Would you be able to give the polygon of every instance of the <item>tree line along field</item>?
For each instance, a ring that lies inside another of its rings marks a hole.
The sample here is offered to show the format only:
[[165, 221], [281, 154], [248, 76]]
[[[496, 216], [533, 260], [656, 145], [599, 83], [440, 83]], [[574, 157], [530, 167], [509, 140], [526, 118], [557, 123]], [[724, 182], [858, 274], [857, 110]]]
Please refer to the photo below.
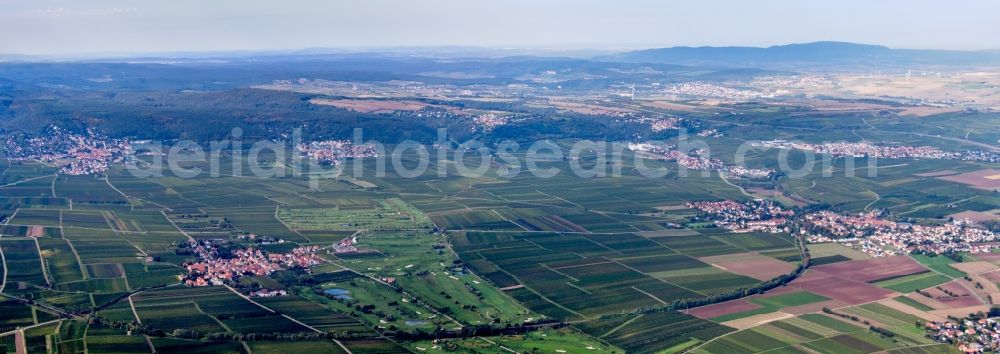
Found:
[[[753, 198], [713, 173], [651, 179], [636, 174], [627, 158], [622, 178], [576, 178], [562, 161], [544, 164], [562, 172], [554, 178], [537, 178], [526, 173], [510, 179], [491, 173], [478, 178], [435, 176], [435, 162], [424, 176], [409, 179], [394, 174], [357, 183], [335, 179], [321, 180], [316, 191], [305, 178], [202, 177], [189, 179], [172, 176], [138, 179], [117, 168], [104, 176], [61, 176], [48, 166], [28, 162], [10, 163], [0, 187], [0, 207], [8, 217], [0, 229], [0, 248], [4, 256], [4, 294], [36, 305], [15, 304], [7, 328], [34, 325], [57, 319], [60, 311], [163, 330], [164, 336], [143, 337], [106, 324], [89, 326], [72, 316], [37, 328], [29, 337], [35, 347], [75, 352], [138, 352], [188, 350], [199, 344], [208, 352], [265, 352], [289, 348], [336, 352], [441, 351], [426, 339], [406, 340], [385, 333], [422, 333], [473, 326], [505, 326], [540, 320], [566, 321], [568, 327], [535, 329], [525, 334], [455, 339], [450, 347], [487, 351], [503, 346], [516, 349], [580, 350], [647, 353], [666, 351], [739, 352], [811, 350], [821, 352], [892, 350], [926, 343], [917, 338], [885, 340], [861, 327], [844, 327], [815, 312], [744, 329], [729, 322], [830, 301], [825, 295], [805, 290], [775, 298], [751, 299], [752, 309], [708, 318], [672, 311], [644, 313], [636, 310], [663, 307], [676, 301], [706, 299], [792, 272], [802, 259], [795, 238], [787, 234], [731, 234], [705, 223], [688, 222], [699, 212], [683, 207], [685, 201]], [[996, 209], [997, 200], [951, 182], [916, 175], [941, 167], [938, 161], [882, 162], [878, 177], [837, 177], [843, 162], [834, 163], [834, 183], [816, 174], [778, 182], [801, 198], [853, 210], [879, 207], [913, 218], [938, 218], [945, 211]], [[249, 277], [234, 287], [189, 288], [178, 284], [191, 255], [175, 253], [179, 244], [191, 240], [222, 239], [237, 245], [281, 252], [303, 244], [324, 247], [324, 263], [313, 268], [311, 274], [280, 272], [268, 277]], [[917, 288], [932, 288], [962, 277], [941, 260], [917, 259], [932, 271], [873, 282], [869, 285], [907, 295]], [[204, 335], [194, 340], [185, 330], [208, 334], [283, 334], [337, 333], [339, 341], [208, 340]], [[819, 247], [812, 257], [822, 265], [851, 261], [857, 254]], [[290, 295], [249, 301], [238, 294], [256, 286], [284, 289]], [[349, 236], [358, 236], [357, 253], [333, 254], [328, 247]], [[287, 244], [261, 245], [236, 237], [251, 234], [282, 239]], [[767, 166], [773, 152], [752, 152], [749, 163]], [[982, 166], [965, 162], [948, 168], [970, 172]], [[323, 296], [330, 288], [348, 292], [348, 299]], [[873, 317], [882, 309], [860, 308], [856, 311]]]

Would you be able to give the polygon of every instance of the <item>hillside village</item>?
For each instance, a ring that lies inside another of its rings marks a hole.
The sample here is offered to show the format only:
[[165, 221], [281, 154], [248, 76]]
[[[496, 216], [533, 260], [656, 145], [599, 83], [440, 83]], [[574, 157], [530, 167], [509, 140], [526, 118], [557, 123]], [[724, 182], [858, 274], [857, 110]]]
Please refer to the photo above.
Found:
[[627, 149], [637, 152], [645, 153], [647, 157], [654, 159], [669, 161], [674, 161], [680, 166], [686, 169], [700, 171], [717, 171], [724, 174], [729, 177], [759, 179], [769, 178], [777, 172], [772, 169], [761, 169], [751, 168], [736, 164], [727, 163], [721, 160], [708, 157], [708, 152], [701, 149], [696, 149], [686, 153], [679, 150], [673, 145], [667, 146], [663, 146], [647, 143], [628, 143]]
[[48, 127], [48, 133], [40, 135], [21, 135], [7, 136], [3, 142], [5, 156], [12, 161], [41, 161], [59, 166], [59, 172], [68, 175], [86, 175], [106, 172], [112, 163], [118, 163], [131, 159], [133, 154], [133, 145], [129, 139], [108, 139], [89, 129], [86, 134], [75, 134], [62, 129], [56, 126]]

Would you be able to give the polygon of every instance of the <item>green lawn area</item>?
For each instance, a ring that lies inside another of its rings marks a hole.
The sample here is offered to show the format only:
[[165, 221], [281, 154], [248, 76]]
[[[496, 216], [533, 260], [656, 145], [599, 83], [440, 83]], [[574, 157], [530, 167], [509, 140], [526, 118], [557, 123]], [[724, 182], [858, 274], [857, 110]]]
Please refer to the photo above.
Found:
[[376, 277], [390, 276], [396, 279], [398, 285], [435, 308], [447, 308], [456, 319], [472, 324], [485, 324], [496, 318], [504, 322], [518, 323], [533, 317], [539, 317], [493, 286], [483, 279], [469, 272], [455, 273], [448, 270], [458, 257], [450, 250], [435, 250], [434, 246], [445, 242], [444, 237], [422, 233], [392, 232], [375, 232], [359, 237], [358, 248], [376, 249], [392, 256], [343, 260], [339, 262], [350, 268], [360, 270]]
[[931, 256], [919, 254], [915, 254], [910, 256], [920, 263], [935, 271], [936, 271], [954, 279], [964, 277], [966, 274], [948, 265], [956, 262], [948, 257], [940, 256]]
[[[425, 308], [416, 304], [411, 297], [393, 291], [388, 287], [367, 278], [354, 278], [349, 281], [322, 284], [323, 289], [339, 289], [347, 291], [349, 299], [331, 300], [316, 294], [310, 289], [305, 288], [299, 289], [299, 294], [308, 300], [325, 305], [339, 312], [350, 314], [371, 326], [390, 326], [406, 329], [431, 329], [439, 325], [444, 326], [452, 323], [441, 316], [434, 316]], [[358, 311], [359, 306], [367, 306], [372, 307], [370, 311]]]

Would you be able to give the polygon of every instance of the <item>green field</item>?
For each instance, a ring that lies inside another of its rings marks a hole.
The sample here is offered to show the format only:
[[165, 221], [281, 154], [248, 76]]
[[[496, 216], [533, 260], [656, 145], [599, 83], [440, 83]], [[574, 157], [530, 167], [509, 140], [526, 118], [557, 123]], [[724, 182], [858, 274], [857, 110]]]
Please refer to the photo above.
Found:
[[911, 299], [905, 296], [900, 296], [893, 299], [897, 301], [919, 310], [926, 311], [930, 311], [935, 309], [931, 307], [917, 301]]
[[339, 205], [335, 208], [309, 208], [279, 209], [276, 216], [297, 230], [322, 230], [326, 231], [345, 230], [366, 230], [379, 231], [394, 230], [427, 229], [432, 225], [429, 219], [421, 212], [399, 199], [394, 198], [385, 200], [372, 200], [370, 204], [361, 205], [353, 204]]
[[752, 299], [750, 301], [762, 306], [778, 308], [788, 307], [801, 305], [830, 300], [828, 298], [805, 291], [791, 293]]
[[[843, 320], [820, 314], [807, 314], [788, 319], [780, 320], [729, 334], [697, 348], [691, 353], [755, 353], [759, 352], [790, 353], [806, 353], [813, 351], [824, 353], [865, 353], [897, 349], [914, 350], [918, 352], [933, 342], [914, 334], [914, 330], [904, 334], [902, 326], [892, 329], [898, 336], [891, 338], [886, 338], [870, 331], [860, 323], [850, 323]], [[866, 305], [868, 309], [889, 315], [890, 313], [879, 307]], [[899, 316], [897, 312], [891, 316]]]
[[[922, 273], [876, 282], [875, 285], [903, 293], [909, 293], [939, 285], [950, 281], [953, 279], [932, 271]], [[942, 265], [946, 267], [947, 265]]]
[[911, 256], [914, 259], [931, 269], [953, 279], [964, 277], [966, 274], [948, 265], [956, 262], [948, 257], [940, 256], [933, 257], [920, 254], [916, 254]]
[[[32, 332], [32, 348], [62, 352], [150, 352], [150, 344], [159, 352], [244, 352], [320, 351], [343, 352], [333, 341], [306, 339], [287, 342], [269, 340], [274, 336], [334, 335], [353, 353], [416, 352], [501, 352], [500, 345], [516, 351], [653, 353], [666, 352], [799, 352], [938, 351], [913, 327], [916, 318], [874, 303], [842, 310], [884, 324], [898, 336], [886, 340], [855, 324], [819, 314], [802, 315], [738, 331], [717, 323], [829, 300], [806, 290], [749, 299], [760, 309], [705, 320], [661, 308], [678, 302], [707, 298], [758, 284], [762, 281], [710, 265], [702, 257], [758, 254], [796, 264], [802, 257], [790, 233], [728, 233], [682, 205], [687, 201], [754, 198], [743, 193], [747, 187], [780, 187], [810, 201], [848, 212], [870, 206], [921, 223], [941, 222], [940, 213], [1000, 208], [1000, 200], [963, 186], [913, 175], [946, 168], [964, 172], [982, 168], [980, 164], [918, 160], [879, 169], [879, 177], [845, 177], [842, 159], [829, 166], [835, 177], [822, 177], [818, 171], [800, 178], [781, 177], [773, 181], [731, 180], [744, 190], [725, 183], [717, 174], [651, 179], [637, 174], [631, 161], [624, 162], [622, 178], [574, 178], [564, 160], [540, 163], [562, 172], [554, 178], [540, 178], [525, 174], [510, 178], [491, 173], [475, 178], [427, 175], [409, 179], [394, 173], [360, 180], [324, 179], [314, 189], [306, 178], [289, 177], [268, 179], [232, 175], [232, 160], [225, 160], [219, 178], [182, 178], [172, 175], [138, 180], [117, 167], [104, 176], [53, 176], [51, 167], [29, 162], [12, 165], [0, 178], [9, 185], [0, 187], [0, 210], [11, 219], [0, 228], [0, 248], [4, 255], [5, 295], [94, 316], [118, 324], [136, 322], [163, 335], [147, 338], [106, 326], [67, 321]], [[289, 295], [248, 300], [223, 287], [192, 288], [177, 284], [194, 256], [177, 247], [190, 239], [219, 241], [236, 248], [260, 248], [269, 252], [285, 252], [302, 245], [320, 246], [323, 262], [308, 269], [283, 269], [266, 276], [248, 276], [233, 287], [242, 294], [261, 288], [286, 290]], [[877, 286], [905, 293], [963, 276], [947, 257], [912, 256], [934, 271], [876, 282]], [[40, 307], [4, 300], [1, 327], [8, 330], [57, 318]], [[814, 266], [868, 257], [837, 244], [809, 245]], [[507, 335], [470, 336], [460, 331], [478, 327], [511, 328], [540, 321], [569, 321], [572, 325], [537, 328]], [[772, 166], [776, 152], [753, 150], [748, 155], [749, 164]], [[359, 252], [333, 253], [331, 245], [354, 235]], [[733, 152], [742, 139], [719, 138], [719, 153]], [[433, 331], [449, 331], [466, 337], [431, 343]], [[241, 334], [266, 339], [244, 342], [211, 339]], [[817, 135], [785, 131], [776, 137], [815, 140]], [[731, 127], [736, 134], [759, 135], [753, 126]], [[901, 297], [898, 301], [922, 311], [927, 307]], [[277, 243], [250, 240], [249, 235], [283, 241]], [[362, 169], [373, 172], [375, 162], [365, 160]], [[211, 167], [193, 161], [189, 167]], [[889, 124], [875, 117], [872, 124]], [[830, 122], [813, 117], [817, 125]], [[883, 197], [873, 203], [873, 192]]]
[[816, 294], [804, 291], [800, 291], [790, 293], [772, 296], [762, 297], [758, 297], [748, 300], [751, 302], [760, 306], [759, 308], [747, 311], [734, 313], [712, 318], [713, 321], [722, 322], [751, 316], [761, 314], [774, 312], [786, 307], [802, 305], [830, 300], [830, 299]]
[[629, 353], [653, 353], [670, 348], [683, 349], [726, 333], [733, 331], [733, 329], [691, 316], [685, 315], [678, 312], [665, 312], [659, 313], [631, 316], [621, 316], [587, 322], [575, 326], [590, 335], [603, 340], [625, 350]]

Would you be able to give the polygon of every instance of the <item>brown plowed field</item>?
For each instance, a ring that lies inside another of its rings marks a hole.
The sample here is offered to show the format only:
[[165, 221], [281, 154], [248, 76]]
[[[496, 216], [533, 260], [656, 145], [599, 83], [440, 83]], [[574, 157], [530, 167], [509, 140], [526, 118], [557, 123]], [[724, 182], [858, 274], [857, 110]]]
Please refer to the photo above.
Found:
[[746, 253], [744, 254], [731, 254], [720, 256], [703, 257], [699, 259], [707, 263], [716, 265], [726, 269], [729, 272], [754, 278], [760, 280], [769, 280], [781, 275], [790, 273], [795, 269], [795, 265], [755, 253]]
[[949, 181], [965, 184], [975, 188], [993, 191], [994, 190], [1000, 190], [1000, 170], [992, 169], [986, 169], [977, 171], [955, 175], [937, 177], [937, 178]]
[[891, 297], [898, 294], [892, 291], [859, 281], [851, 280], [831, 274], [816, 270], [809, 269], [807, 273], [789, 284], [790, 286], [815, 293], [829, 298], [842, 301], [849, 304], [861, 304]]
[[826, 273], [852, 280], [863, 282], [872, 282], [885, 279], [919, 273], [929, 271], [925, 267], [909, 257], [901, 256], [894, 256], [860, 260], [848, 261], [825, 265], [818, 266], [811, 268]]
[[760, 308], [760, 306], [742, 299], [722, 303], [705, 306], [687, 310], [688, 314], [704, 319], [708, 319], [730, 314], [754, 310]]

